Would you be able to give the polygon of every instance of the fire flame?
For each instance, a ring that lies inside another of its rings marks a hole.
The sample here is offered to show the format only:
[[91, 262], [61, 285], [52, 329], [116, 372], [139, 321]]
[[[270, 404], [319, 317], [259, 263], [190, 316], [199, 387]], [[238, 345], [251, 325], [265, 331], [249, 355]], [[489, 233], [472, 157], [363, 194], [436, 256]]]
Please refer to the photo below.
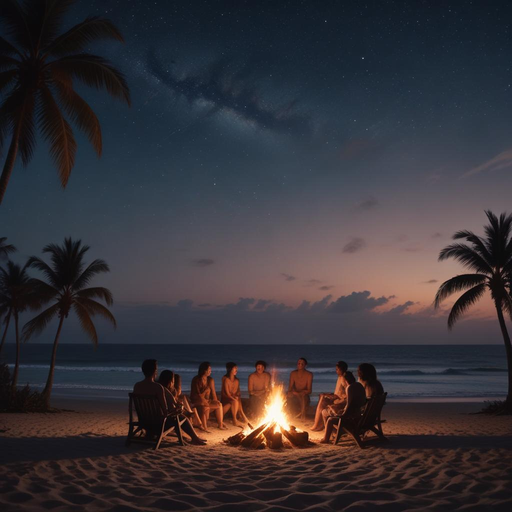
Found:
[[286, 397], [284, 392], [283, 385], [274, 386], [274, 387], [267, 401], [265, 408], [265, 415], [259, 424], [266, 423], [275, 423], [274, 432], [278, 431], [282, 428], [289, 430], [290, 428], [284, 409], [286, 401]]

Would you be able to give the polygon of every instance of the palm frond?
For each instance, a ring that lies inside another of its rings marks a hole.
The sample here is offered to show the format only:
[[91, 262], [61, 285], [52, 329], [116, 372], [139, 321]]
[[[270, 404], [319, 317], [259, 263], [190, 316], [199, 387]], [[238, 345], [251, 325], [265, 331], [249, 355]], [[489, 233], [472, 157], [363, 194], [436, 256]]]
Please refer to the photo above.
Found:
[[126, 103], [130, 104], [130, 93], [124, 75], [120, 72], [105, 59], [101, 57], [89, 54], [83, 53], [61, 58], [52, 62], [47, 65], [52, 74], [63, 74], [63, 80], [70, 77], [75, 78], [87, 85], [99, 89], [105, 89], [111, 96], [123, 99]]
[[103, 305], [91, 299], [83, 297], [76, 297], [74, 302], [78, 303], [86, 309], [89, 314], [93, 316], [97, 315], [109, 321], [116, 329], [117, 325], [115, 318], [111, 312]]
[[100, 157], [102, 152], [102, 140], [101, 127], [98, 119], [91, 107], [73, 90], [71, 81], [66, 84], [55, 79], [55, 83], [59, 99], [64, 108], [71, 119], [81, 131], [85, 133], [96, 152]]
[[108, 265], [104, 260], [96, 259], [90, 264], [76, 280], [73, 285], [73, 290], [76, 291], [80, 290], [87, 285], [94, 276], [100, 273], [109, 272], [110, 270]]
[[17, 45], [27, 51], [33, 52], [34, 47], [33, 40], [28, 22], [27, 21], [26, 13], [20, 4], [15, 0], [3, 0], [0, 3], [0, 25], [4, 26], [7, 34]]
[[0, 259], [4, 259], [6, 257], [10, 254], [17, 251], [16, 247], [14, 245], [10, 244], [6, 244], [7, 237], [0, 237]]
[[47, 283], [37, 278], [30, 278], [28, 282], [29, 290], [30, 288], [28, 306], [32, 310], [40, 309], [44, 305], [53, 300], [58, 300], [60, 296], [59, 290]]
[[0, 54], [0, 71], [9, 70], [14, 70], [21, 64], [18, 60], [14, 58], [9, 56], [5, 56]]
[[10, 86], [13, 86], [16, 78], [17, 76], [17, 71], [15, 70], [10, 70], [6, 71], [0, 72], [0, 93], [1, 93]]
[[25, 324], [22, 331], [22, 338], [24, 342], [29, 340], [33, 335], [39, 335], [47, 326], [59, 313], [59, 304], [57, 303], [47, 309]]
[[76, 296], [80, 298], [87, 298], [91, 299], [95, 298], [99, 298], [104, 300], [108, 306], [113, 306], [113, 296], [110, 290], [106, 288], [102, 287], [93, 287], [89, 288], [83, 289], [77, 292]]
[[441, 284], [437, 292], [434, 302], [434, 307], [438, 308], [445, 299], [455, 293], [462, 291], [480, 284], [484, 284], [488, 281], [488, 277], [480, 274], [464, 274], [453, 277]]
[[98, 343], [98, 338], [95, 326], [86, 307], [85, 307], [80, 303], [76, 301], [73, 305], [73, 308], [78, 318], [83, 331], [90, 337], [93, 342], [94, 346], [96, 347]]
[[50, 44], [44, 50], [46, 54], [58, 57], [72, 53], [78, 53], [82, 52], [92, 43], [104, 40], [115, 40], [124, 43], [124, 40], [120, 32], [110, 20], [98, 17], [88, 17], [83, 22], [79, 23], [57, 38]]
[[457, 232], [452, 236], [453, 240], [465, 239], [472, 244], [475, 251], [486, 261], [488, 265], [492, 267], [492, 256], [487, 249], [483, 240], [471, 231], [466, 230], [462, 230]]
[[21, 57], [22, 55], [16, 47], [12, 45], [12, 44], [2, 37], [0, 35], [0, 55], [6, 56], [10, 56], [17, 55]]
[[489, 265], [475, 250], [464, 244], [456, 243], [457, 244], [452, 244], [442, 249], [439, 256], [438, 260], [441, 261], [452, 258], [461, 263], [467, 268], [483, 273], [492, 273], [492, 269]]
[[55, 39], [65, 16], [70, 7], [76, 0], [32, 0], [30, 3], [30, 8], [27, 9], [27, 20], [32, 32], [37, 40], [34, 44], [37, 52], [48, 45], [51, 41]]
[[489, 224], [484, 227], [485, 232], [487, 236], [485, 244], [489, 251], [493, 256], [496, 266], [503, 267], [510, 258], [510, 252], [507, 252], [507, 248], [509, 241], [512, 228], [512, 215], [507, 215], [506, 213], [502, 213], [499, 218], [492, 211], [485, 211], [489, 221]]
[[451, 310], [448, 319], [448, 328], [451, 330], [457, 321], [467, 310], [471, 306], [475, 303], [482, 297], [485, 292], [487, 288], [485, 284], [479, 284], [466, 292], [456, 301]]
[[27, 266], [36, 269], [40, 271], [44, 274], [51, 284], [55, 289], [59, 288], [60, 282], [59, 284], [59, 279], [57, 273], [45, 262], [39, 258], [35, 257], [30, 257], [27, 262]]
[[42, 106], [40, 112], [40, 120], [41, 130], [44, 137], [50, 144], [50, 152], [57, 166], [60, 180], [63, 188], [67, 185], [75, 161], [76, 149], [76, 142], [70, 125], [64, 118], [49, 89], [46, 86], [41, 89], [41, 98]]

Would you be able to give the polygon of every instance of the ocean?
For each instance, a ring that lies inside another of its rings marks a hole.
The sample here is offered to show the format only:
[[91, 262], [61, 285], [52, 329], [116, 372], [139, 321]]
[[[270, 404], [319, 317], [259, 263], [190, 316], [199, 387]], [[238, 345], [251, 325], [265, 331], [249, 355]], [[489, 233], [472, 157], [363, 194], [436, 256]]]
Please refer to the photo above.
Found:
[[[227, 361], [237, 362], [242, 392], [246, 392], [248, 375], [254, 370], [254, 362], [260, 358], [266, 361], [278, 380], [287, 384], [290, 372], [294, 369], [298, 358], [305, 357], [308, 361], [308, 369], [314, 373], [313, 395], [333, 391], [336, 379], [335, 364], [338, 360], [345, 360], [356, 374], [358, 364], [365, 362], [374, 364], [390, 401], [452, 401], [491, 400], [505, 397], [507, 388], [507, 372], [504, 346], [496, 345], [429, 345], [356, 345], [237, 345], [101, 344], [95, 351], [92, 344], [61, 344], [58, 349], [53, 396], [77, 396], [102, 399], [126, 399], [126, 394], [142, 376], [140, 365], [145, 358], [158, 359], [159, 370], [170, 369], [180, 374], [185, 392], [190, 389], [190, 383], [201, 361], [210, 361], [218, 392]], [[20, 386], [28, 383], [35, 389], [41, 388], [47, 379], [51, 350], [51, 344], [23, 344], [21, 348]], [[7, 344], [0, 358], [0, 362], [14, 365], [14, 344]]]

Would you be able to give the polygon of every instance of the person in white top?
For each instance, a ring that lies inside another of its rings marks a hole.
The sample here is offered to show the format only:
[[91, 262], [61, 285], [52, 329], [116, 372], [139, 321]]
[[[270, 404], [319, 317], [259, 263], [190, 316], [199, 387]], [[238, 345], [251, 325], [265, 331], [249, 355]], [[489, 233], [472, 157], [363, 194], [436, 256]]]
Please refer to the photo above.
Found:
[[343, 409], [346, 401], [345, 381], [343, 378], [348, 369], [347, 363], [343, 361], [338, 361], [336, 365], [336, 373], [338, 376], [334, 393], [321, 393], [319, 396], [319, 401], [316, 410], [314, 423], [310, 430], [315, 431], [323, 431], [325, 424], [325, 419], [329, 414], [328, 406], [333, 406], [337, 409]]

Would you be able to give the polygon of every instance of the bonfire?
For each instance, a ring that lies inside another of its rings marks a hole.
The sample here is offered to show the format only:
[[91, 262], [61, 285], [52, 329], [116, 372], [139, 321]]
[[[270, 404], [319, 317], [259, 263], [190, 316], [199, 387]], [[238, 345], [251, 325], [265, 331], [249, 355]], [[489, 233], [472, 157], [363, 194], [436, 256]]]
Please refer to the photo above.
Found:
[[285, 411], [286, 397], [282, 385], [276, 385], [273, 389], [265, 408], [265, 414], [258, 427], [253, 429], [247, 428], [241, 432], [227, 439], [226, 442], [233, 446], [240, 446], [253, 449], [262, 449], [267, 446], [272, 449], [278, 449], [283, 448], [288, 440], [294, 446], [306, 446], [309, 442], [308, 433], [300, 430], [294, 426], [289, 424]]

